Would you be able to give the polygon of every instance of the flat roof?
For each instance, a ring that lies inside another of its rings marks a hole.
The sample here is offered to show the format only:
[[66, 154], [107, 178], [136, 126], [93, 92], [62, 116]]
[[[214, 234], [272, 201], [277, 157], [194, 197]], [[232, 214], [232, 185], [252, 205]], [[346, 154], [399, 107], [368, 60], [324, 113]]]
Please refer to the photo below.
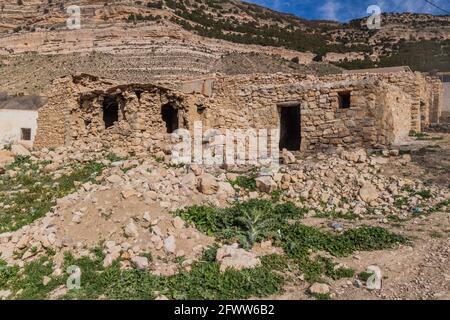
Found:
[[37, 110], [45, 104], [47, 99], [43, 97], [35, 95], [21, 96], [9, 96], [4, 93], [0, 93], [0, 110], [18, 110], [33, 111]]

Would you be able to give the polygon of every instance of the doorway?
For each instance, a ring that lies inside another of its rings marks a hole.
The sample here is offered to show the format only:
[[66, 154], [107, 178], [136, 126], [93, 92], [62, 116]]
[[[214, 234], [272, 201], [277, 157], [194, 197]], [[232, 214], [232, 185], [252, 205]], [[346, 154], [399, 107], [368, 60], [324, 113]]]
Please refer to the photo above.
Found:
[[280, 139], [279, 146], [280, 150], [286, 149], [290, 151], [299, 151], [301, 144], [301, 125], [300, 104], [296, 103], [290, 103], [292, 104], [278, 105], [280, 121]]
[[166, 127], [166, 132], [168, 133], [172, 133], [179, 128], [178, 119], [178, 111], [173, 105], [169, 104], [166, 104], [162, 106], [161, 111], [162, 119], [165, 123]]
[[103, 105], [103, 118], [104, 124], [106, 129], [113, 126], [119, 119], [119, 107], [115, 96], [108, 96], [104, 98]]

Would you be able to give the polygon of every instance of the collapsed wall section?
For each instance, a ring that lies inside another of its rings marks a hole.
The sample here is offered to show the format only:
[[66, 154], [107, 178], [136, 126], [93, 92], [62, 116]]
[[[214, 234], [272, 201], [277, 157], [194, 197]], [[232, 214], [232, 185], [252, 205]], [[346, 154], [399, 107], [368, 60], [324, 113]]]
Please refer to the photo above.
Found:
[[120, 85], [93, 79], [84, 83], [73, 78], [67, 77], [56, 83], [49, 97], [49, 103], [43, 107], [39, 117], [39, 127], [36, 147], [40, 148], [47, 147], [56, 147], [65, 145], [84, 146], [91, 144], [101, 145], [105, 147], [118, 147], [135, 152], [144, 152], [156, 146], [162, 146], [167, 139], [169, 134], [178, 128], [189, 128], [188, 102], [185, 102], [183, 96], [165, 88], [153, 85], [131, 84]]

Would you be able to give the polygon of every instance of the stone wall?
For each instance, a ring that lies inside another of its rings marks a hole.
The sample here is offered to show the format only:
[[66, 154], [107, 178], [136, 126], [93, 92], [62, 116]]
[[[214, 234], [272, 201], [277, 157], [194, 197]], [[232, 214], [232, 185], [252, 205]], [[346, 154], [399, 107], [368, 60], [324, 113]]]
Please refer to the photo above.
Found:
[[[189, 99], [166, 88], [153, 85], [130, 84], [122, 85], [86, 75], [78, 77], [66, 77], [55, 82], [55, 86], [48, 94], [49, 101], [47, 105], [41, 108], [39, 115], [39, 126], [35, 146], [39, 148], [45, 147], [49, 148], [65, 145], [80, 146], [88, 144], [98, 143], [106, 147], [119, 147], [134, 152], [144, 152], [155, 146], [161, 146], [168, 138], [166, 125], [162, 118], [161, 107], [169, 104], [178, 114], [176, 127], [189, 128], [188, 112], [191, 108]], [[108, 128], [104, 116], [105, 101], [111, 104], [117, 105], [117, 120]]]
[[[218, 78], [214, 84], [214, 92], [207, 104], [206, 112], [204, 112], [203, 121], [206, 126], [223, 130], [229, 128], [243, 128], [270, 129], [279, 127], [279, 118], [278, 107], [285, 103], [299, 103], [301, 111], [301, 152], [321, 150], [340, 145], [354, 147], [358, 146], [379, 147], [396, 143], [407, 136], [411, 128], [411, 122], [403, 119], [411, 119], [411, 112], [413, 101], [410, 96], [397, 87], [373, 75], [369, 77], [347, 76], [338, 76], [319, 78], [286, 75], [266, 76], [259, 75], [252, 78], [247, 76]], [[339, 101], [339, 93], [350, 93], [351, 108], [340, 108]]]
[[439, 123], [442, 116], [443, 107], [444, 101], [443, 90], [443, 86], [442, 82], [438, 79], [436, 78], [432, 78], [431, 80], [430, 78], [432, 85], [432, 91], [431, 93], [432, 97], [432, 101], [430, 107], [430, 123]]
[[65, 144], [65, 139], [67, 124], [66, 116], [70, 105], [75, 103], [74, 98], [74, 89], [72, 83], [65, 78], [55, 80], [54, 85], [46, 94], [48, 98], [47, 104], [40, 109], [37, 121], [37, 131], [34, 144], [34, 147], [39, 148], [47, 147], [48, 148], [54, 148]]
[[[339, 146], [381, 148], [398, 143], [407, 138], [411, 130], [419, 131], [438, 116], [440, 83], [417, 73], [401, 72], [390, 74], [364, 74], [336, 75], [321, 77], [287, 74], [265, 74], [229, 76], [219, 74], [213, 79], [207, 79], [182, 85], [175, 83], [167, 87], [145, 84], [121, 84], [87, 75], [58, 79], [48, 94], [49, 103], [40, 110], [36, 147], [53, 147], [61, 145], [85, 145], [93, 142], [109, 147], [118, 147], [135, 152], [145, 152], [159, 150], [170, 151], [169, 132], [162, 110], [168, 106], [176, 110], [176, 128], [193, 129], [195, 121], [201, 121], [205, 130], [209, 128], [217, 129], [224, 133], [226, 129], [271, 129], [280, 128], [280, 112], [283, 105], [298, 105], [301, 141], [299, 152], [313, 152]], [[117, 109], [117, 118], [109, 128], [104, 117], [105, 105], [113, 104]]]

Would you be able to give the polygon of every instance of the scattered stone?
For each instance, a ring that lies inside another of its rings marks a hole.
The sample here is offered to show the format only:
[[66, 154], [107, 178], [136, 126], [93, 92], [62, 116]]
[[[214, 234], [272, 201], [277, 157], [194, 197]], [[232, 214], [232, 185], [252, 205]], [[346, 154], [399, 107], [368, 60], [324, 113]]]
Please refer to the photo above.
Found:
[[184, 176], [181, 180], [181, 185], [193, 189], [197, 184], [197, 179], [195, 174], [191, 172]]
[[116, 175], [112, 175], [108, 177], [107, 176], [106, 180], [111, 183], [116, 184], [121, 183], [123, 180], [120, 176]]
[[378, 199], [379, 195], [378, 191], [374, 185], [370, 183], [366, 182], [361, 188], [359, 192], [359, 194], [361, 198], [364, 202], [369, 203], [377, 199]]
[[126, 225], [124, 231], [126, 236], [132, 238], [137, 238], [139, 235], [138, 227], [132, 222], [130, 222], [130, 223]]
[[315, 283], [309, 288], [309, 292], [313, 294], [329, 294], [330, 290], [330, 288], [327, 284], [321, 283]]
[[[14, 162], [14, 154], [11, 152], [7, 150], [0, 150], [0, 167], [3, 167], [8, 165]], [[4, 168], [3, 170], [5, 170]]]
[[138, 194], [135, 189], [130, 188], [128, 189], [126, 189], [122, 191], [122, 194], [121, 192], [123, 198], [126, 199], [130, 198], [137, 195]]
[[147, 222], [151, 223], [151, 219], [152, 220], [149, 212], [144, 212], [143, 219]]
[[175, 217], [173, 221], [173, 226], [177, 229], [183, 229], [184, 227], [184, 223], [183, 219], [182, 219], [179, 217]]
[[273, 179], [269, 176], [263, 176], [255, 179], [256, 181], [256, 186], [259, 191], [267, 193], [271, 193], [273, 191], [277, 188], [277, 185]]
[[247, 251], [238, 247], [240, 246], [236, 243], [232, 245], [225, 245], [217, 250], [216, 259], [220, 264], [220, 269], [223, 273], [228, 268], [239, 270], [253, 268], [260, 266], [261, 262], [259, 258], [257, 258], [255, 254]]
[[11, 152], [16, 156], [31, 156], [31, 155], [30, 151], [23, 146], [21, 145], [15, 144], [11, 146]]
[[281, 157], [282, 157], [283, 163], [284, 164], [291, 164], [296, 162], [296, 159], [292, 152], [289, 151], [285, 149], [283, 149]]
[[207, 174], [202, 174], [199, 178], [199, 191], [203, 193], [203, 194], [210, 195], [215, 194], [218, 190], [219, 186], [217, 182], [215, 177], [213, 175], [206, 173]]
[[171, 235], [165, 239], [164, 242], [164, 247], [167, 252], [171, 253], [175, 253], [176, 251], [176, 240], [174, 236], [172, 235]]
[[341, 223], [333, 222], [330, 225], [330, 226], [334, 231], [338, 232], [342, 232], [344, 229], [343, 225]]
[[24, 234], [17, 243], [16, 246], [17, 249], [23, 249], [27, 246], [31, 239], [30, 235], [28, 234]]
[[43, 285], [46, 286], [47, 286], [47, 285], [51, 280], [51, 278], [47, 276], [44, 276], [43, 279]]
[[0, 290], [0, 299], [2, 300], [7, 298], [13, 293], [9, 290]]
[[130, 259], [132, 263], [137, 269], [142, 270], [147, 269], [149, 265], [148, 259], [149, 258], [140, 256], [136, 256]]

